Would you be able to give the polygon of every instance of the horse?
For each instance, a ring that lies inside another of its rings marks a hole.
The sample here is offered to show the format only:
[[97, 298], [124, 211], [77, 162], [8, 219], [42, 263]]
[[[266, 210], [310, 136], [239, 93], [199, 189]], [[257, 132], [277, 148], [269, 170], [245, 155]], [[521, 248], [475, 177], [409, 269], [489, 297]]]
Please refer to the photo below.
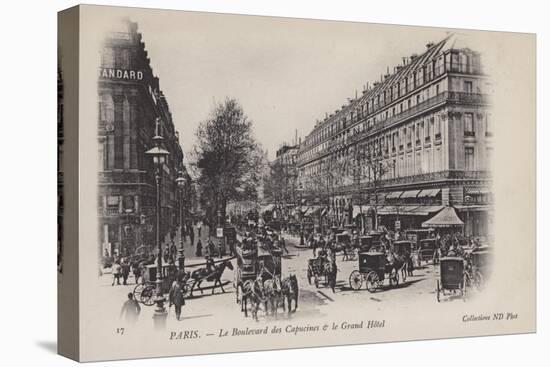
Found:
[[248, 280], [243, 283], [243, 289], [241, 309], [245, 313], [245, 317], [248, 317], [248, 311], [247, 304], [250, 299], [252, 317], [258, 322], [258, 311], [262, 302], [265, 302], [264, 289], [262, 279], [259, 275], [256, 279], [252, 280], [253, 279]]
[[214, 294], [215, 289], [218, 284], [224, 294], [225, 292], [221, 281], [221, 277], [226, 267], [232, 270], [234, 269], [233, 265], [230, 260], [225, 260], [213, 266], [213, 270], [209, 270], [207, 267], [198, 269], [190, 273], [189, 277], [194, 280], [191, 287], [190, 292], [191, 297], [196, 286], [201, 292], [201, 296], [204, 293], [200, 286], [204, 280], [209, 281], [214, 281], [212, 288], [212, 294]]
[[400, 255], [392, 251], [388, 251], [387, 256], [387, 263], [386, 268], [387, 272], [393, 274], [394, 270], [398, 274], [400, 270], [403, 280], [405, 280], [407, 276], [408, 259], [404, 255]]
[[269, 302], [273, 316], [277, 317], [277, 310], [279, 306], [279, 302], [284, 301], [282, 299], [281, 286], [281, 282], [278, 277], [274, 277], [267, 280], [263, 283], [264, 292], [263, 293], [265, 300], [264, 302], [266, 315], [269, 315], [268, 302]]
[[[282, 280], [281, 284], [281, 288], [282, 302], [283, 311], [285, 311], [285, 299], [287, 300], [288, 308], [288, 313], [295, 312], [298, 307], [298, 301], [299, 291], [297, 277], [293, 274]], [[295, 306], [294, 310], [292, 310], [292, 300], [294, 300]]]

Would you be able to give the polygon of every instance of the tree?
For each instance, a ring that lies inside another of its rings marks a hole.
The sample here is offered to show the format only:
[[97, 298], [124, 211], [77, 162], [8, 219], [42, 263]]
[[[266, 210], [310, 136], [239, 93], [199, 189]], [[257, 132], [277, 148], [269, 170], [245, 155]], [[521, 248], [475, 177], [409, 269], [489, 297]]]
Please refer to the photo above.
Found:
[[196, 132], [197, 141], [194, 150], [196, 170], [199, 175], [197, 180], [201, 193], [201, 203], [206, 210], [206, 215], [211, 223], [216, 223], [218, 210], [225, 219], [227, 202], [234, 200], [256, 200], [258, 193], [257, 187], [260, 181], [260, 170], [261, 152], [253, 134], [252, 123], [245, 114], [237, 100], [228, 97], [224, 102], [215, 105], [209, 117], [200, 124]]
[[[356, 170], [358, 177], [356, 178], [359, 192], [361, 192], [361, 179], [362, 177], [367, 179], [367, 192], [369, 199], [374, 211], [374, 229], [378, 228], [378, 194], [379, 190], [384, 184], [385, 175], [393, 168], [393, 164], [389, 162], [384, 162], [382, 158], [382, 149], [381, 145], [369, 144], [361, 147], [356, 153], [357, 168]], [[365, 167], [367, 168], [361, 171], [361, 167]]]

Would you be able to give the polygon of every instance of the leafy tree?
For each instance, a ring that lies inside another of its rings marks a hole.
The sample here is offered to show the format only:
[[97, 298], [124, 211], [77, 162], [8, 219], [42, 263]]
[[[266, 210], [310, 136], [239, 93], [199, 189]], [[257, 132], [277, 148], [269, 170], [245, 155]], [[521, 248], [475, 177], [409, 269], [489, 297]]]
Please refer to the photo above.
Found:
[[258, 193], [257, 189], [260, 182], [261, 155], [259, 147], [253, 135], [252, 121], [248, 119], [241, 106], [236, 99], [228, 98], [222, 103], [217, 103], [206, 120], [201, 123], [196, 132], [197, 141], [194, 148], [195, 164], [198, 175], [197, 181], [201, 193], [200, 198], [202, 206], [206, 209], [206, 215], [211, 223], [217, 223], [217, 215], [218, 209], [224, 218], [228, 201], [246, 200], [256, 200]]

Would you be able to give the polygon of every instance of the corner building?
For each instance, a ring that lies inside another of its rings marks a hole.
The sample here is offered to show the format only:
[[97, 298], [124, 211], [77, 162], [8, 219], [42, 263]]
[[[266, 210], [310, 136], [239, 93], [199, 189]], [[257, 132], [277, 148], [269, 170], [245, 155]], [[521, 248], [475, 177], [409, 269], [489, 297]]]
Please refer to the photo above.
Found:
[[[179, 213], [176, 179], [179, 170], [183, 170], [183, 152], [179, 142], [179, 134], [175, 130], [168, 104], [159, 86], [159, 80], [153, 73], [141, 34], [137, 32], [137, 24], [126, 21], [120, 23], [118, 29], [108, 34], [101, 49], [101, 63], [98, 73], [98, 229], [99, 253], [131, 255], [139, 248], [154, 249], [156, 228], [156, 191], [153, 160], [144, 153], [154, 146], [152, 138], [158, 132], [164, 137], [163, 146], [170, 153], [162, 171], [161, 206], [161, 238], [175, 228]], [[158, 117], [161, 121], [157, 128], [155, 121]]]
[[492, 221], [491, 170], [493, 129], [489, 98], [492, 86], [482, 66], [480, 53], [463, 46], [454, 34], [439, 42], [427, 44], [424, 53], [411, 56], [364, 91], [360, 97], [353, 99], [318, 123], [304, 140], [298, 155], [299, 186], [310, 203], [321, 200], [329, 208], [327, 212], [333, 223], [348, 224], [360, 217], [365, 228], [370, 230], [375, 222], [393, 230], [397, 220], [401, 229], [420, 228], [422, 223], [447, 205], [453, 206], [465, 224], [465, 234], [482, 237], [488, 236]]

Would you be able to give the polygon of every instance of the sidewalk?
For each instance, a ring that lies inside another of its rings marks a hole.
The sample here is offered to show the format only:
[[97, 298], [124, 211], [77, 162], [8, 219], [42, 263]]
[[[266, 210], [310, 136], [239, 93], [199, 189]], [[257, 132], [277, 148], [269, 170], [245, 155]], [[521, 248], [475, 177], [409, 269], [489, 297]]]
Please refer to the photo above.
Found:
[[[193, 227], [194, 235], [194, 244], [191, 244], [189, 236], [185, 236], [184, 246], [185, 266], [194, 266], [198, 264], [204, 264], [206, 260], [204, 256], [208, 253], [206, 249], [209, 237], [211, 238], [214, 244], [218, 244], [219, 239], [214, 236], [209, 236], [209, 229], [210, 229], [207, 225], [203, 225], [201, 230], [201, 234], [200, 239], [203, 247], [202, 250], [202, 256], [196, 256], [196, 245], [198, 241], [199, 237], [197, 228]], [[174, 243], [179, 251], [180, 245], [180, 231], [178, 230], [174, 239]], [[221, 260], [230, 258], [229, 254], [229, 250], [230, 249], [226, 248], [227, 254], [221, 258], [217, 257], [213, 258], [216, 263]], [[171, 242], [167, 239], [165, 239], [164, 246], [170, 246]]]

